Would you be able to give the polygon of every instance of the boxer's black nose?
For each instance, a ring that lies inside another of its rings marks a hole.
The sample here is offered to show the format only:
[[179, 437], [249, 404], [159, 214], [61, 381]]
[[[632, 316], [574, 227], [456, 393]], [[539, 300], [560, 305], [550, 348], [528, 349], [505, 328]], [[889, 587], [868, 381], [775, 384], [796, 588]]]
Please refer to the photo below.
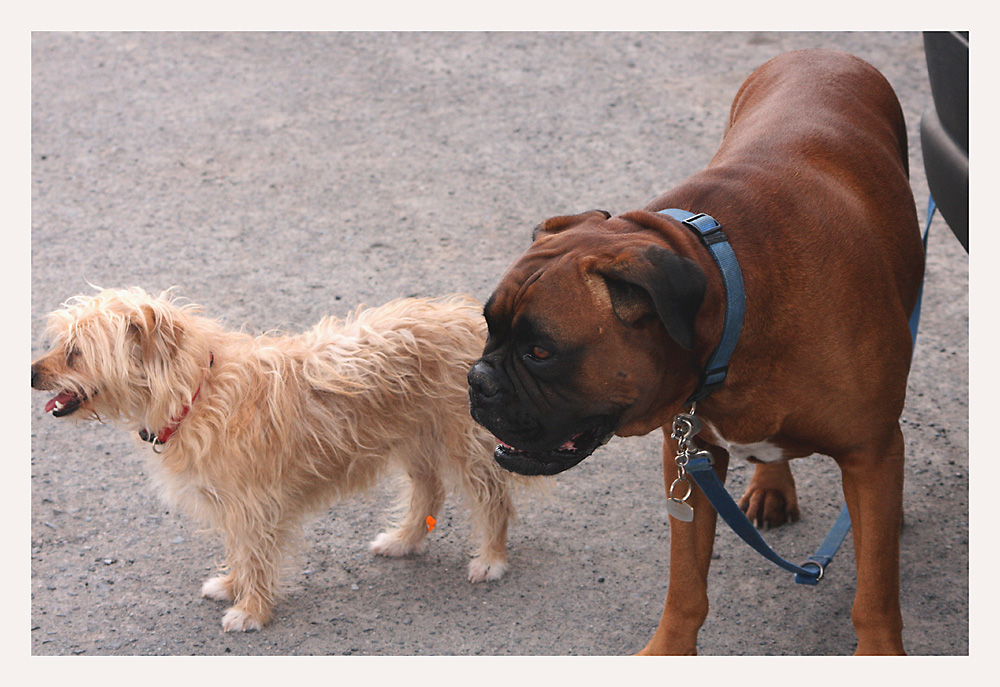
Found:
[[488, 363], [483, 360], [478, 360], [469, 371], [467, 377], [470, 388], [483, 397], [489, 398], [496, 395], [499, 391], [499, 387], [496, 381], [493, 367]]

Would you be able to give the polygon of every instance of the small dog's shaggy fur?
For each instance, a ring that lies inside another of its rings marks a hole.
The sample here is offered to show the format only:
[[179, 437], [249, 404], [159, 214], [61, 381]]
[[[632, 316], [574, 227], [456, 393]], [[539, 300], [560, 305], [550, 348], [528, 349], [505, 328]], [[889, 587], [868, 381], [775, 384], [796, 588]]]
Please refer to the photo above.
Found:
[[469, 298], [401, 299], [376, 308], [360, 308], [344, 321], [328, 316], [304, 334], [252, 336], [227, 330], [166, 292], [156, 298], [135, 287], [76, 297], [50, 316], [48, 331], [52, 350], [32, 364], [32, 388], [57, 392], [45, 408], [57, 416], [75, 414], [107, 419], [156, 439], [158, 477], [168, 500], [225, 533], [227, 574], [207, 580], [201, 591], [207, 597], [235, 602], [222, 618], [225, 630], [259, 630], [272, 616], [281, 562], [300, 534], [303, 517], [343, 495], [372, 486], [391, 462], [403, 467], [408, 486], [400, 504], [404, 513], [394, 528], [377, 536], [370, 546], [377, 555], [400, 556], [423, 550], [431, 516], [437, 515], [445, 496], [445, 480], [456, 485], [469, 502], [478, 545], [467, 574], [471, 582], [500, 579], [506, 568], [506, 531], [513, 514], [511, 476], [493, 462], [494, 440], [469, 417], [466, 372], [483, 348], [485, 327], [479, 306]]

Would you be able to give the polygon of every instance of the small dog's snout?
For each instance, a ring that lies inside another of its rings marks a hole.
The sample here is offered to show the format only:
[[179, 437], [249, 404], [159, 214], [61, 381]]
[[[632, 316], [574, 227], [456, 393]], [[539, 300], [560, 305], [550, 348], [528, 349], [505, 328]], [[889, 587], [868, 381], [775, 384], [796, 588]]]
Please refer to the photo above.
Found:
[[37, 382], [40, 374], [37, 365], [32, 364], [31, 369], [31, 388], [37, 388]]
[[496, 395], [499, 391], [499, 386], [496, 381], [492, 366], [487, 363], [483, 360], [478, 360], [468, 372], [468, 382], [470, 387], [479, 394], [484, 397], [491, 397]]

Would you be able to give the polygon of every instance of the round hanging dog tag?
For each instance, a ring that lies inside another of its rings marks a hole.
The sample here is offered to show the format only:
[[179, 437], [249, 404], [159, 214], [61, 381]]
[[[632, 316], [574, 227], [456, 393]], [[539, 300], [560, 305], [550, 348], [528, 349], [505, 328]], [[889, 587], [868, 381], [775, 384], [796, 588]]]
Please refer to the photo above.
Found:
[[668, 514], [676, 519], [685, 522], [692, 522], [694, 514], [693, 508], [685, 502], [675, 498], [668, 498], [666, 505]]

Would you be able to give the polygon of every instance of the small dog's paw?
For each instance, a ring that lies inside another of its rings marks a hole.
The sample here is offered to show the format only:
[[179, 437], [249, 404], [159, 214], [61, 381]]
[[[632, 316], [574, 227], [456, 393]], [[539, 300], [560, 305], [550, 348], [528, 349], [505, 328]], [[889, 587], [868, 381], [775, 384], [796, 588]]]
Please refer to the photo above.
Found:
[[211, 599], [221, 601], [232, 601], [233, 599], [229, 586], [226, 581], [226, 576], [212, 577], [204, 582], [201, 591], [202, 596]]
[[261, 630], [263, 626], [261, 622], [242, 609], [235, 607], [231, 607], [224, 615], [222, 621], [223, 628], [225, 632], [236, 631], [252, 631]]
[[418, 554], [423, 553], [426, 548], [426, 540], [421, 540], [415, 543], [408, 543], [396, 534], [391, 532], [382, 532], [370, 543], [370, 547], [374, 554], [390, 557], [400, 557], [412, 554]]
[[507, 568], [507, 561], [500, 559], [486, 560], [481, 557], [476, 557], [469, 564], [468, 580], [473, 583], [487, 581], [495, 581], [502, 578]]

